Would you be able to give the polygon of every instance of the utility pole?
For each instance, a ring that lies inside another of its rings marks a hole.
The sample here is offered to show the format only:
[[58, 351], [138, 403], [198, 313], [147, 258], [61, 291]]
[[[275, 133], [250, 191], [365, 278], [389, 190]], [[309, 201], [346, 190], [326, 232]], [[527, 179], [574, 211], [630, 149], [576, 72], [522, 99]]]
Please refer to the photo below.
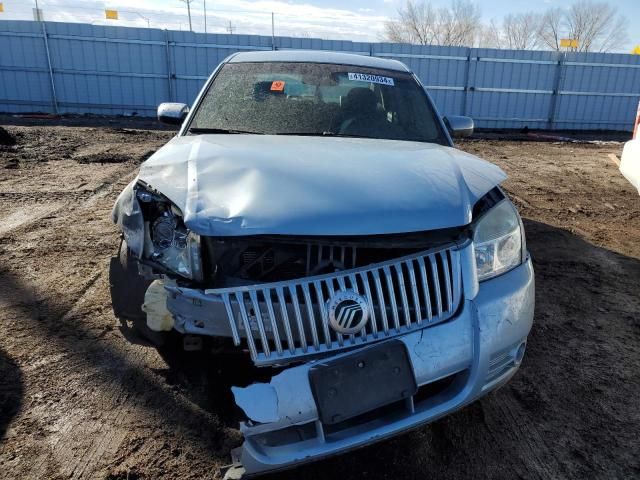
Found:
[[229, 21], [229, 26], [227, 28], [227, 32], [228, 30], [229, 34], [233, 34], [233, 31], [234, 27], [232, 25], [231, 21]]
[[38, 2], [38, 0], [35, 0], [35, 9], [34, 20], [42, 22], [44, 20], [43, 17], [42, 12], [39, 7]]
[[190, 9], [190, 5], [193, 0], [179, 0], [181, 1], [187, 5], [188, 13], [189, 25], [189, 29], [191, 32], [193, 31], [192, 26], [191, 13]]
[[204, 9], [204, 32], [206, 35], [207, 31], [207, 15], [206, 4], [206, 0], [203, 1]]
[[272, 50], [275, 50], [275, 37], [274, 18], [274, 12], [271, 12], [271, 17], [272, 35]]

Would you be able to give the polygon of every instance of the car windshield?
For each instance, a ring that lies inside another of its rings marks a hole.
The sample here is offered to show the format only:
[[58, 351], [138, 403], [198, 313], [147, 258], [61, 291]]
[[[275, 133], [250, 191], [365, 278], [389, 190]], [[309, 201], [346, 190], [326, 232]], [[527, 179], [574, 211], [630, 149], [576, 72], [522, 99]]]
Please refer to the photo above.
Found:
[[335, 64], [266, 62], [262, 63], [229, 63], [223, 66], [208, 89], [194, 116], [189, 128], [190, 133], [249, 133], [291, 135], [345, 136], [441, 143], [447, 143], [432, 106], [421, 88], [410, 73]]

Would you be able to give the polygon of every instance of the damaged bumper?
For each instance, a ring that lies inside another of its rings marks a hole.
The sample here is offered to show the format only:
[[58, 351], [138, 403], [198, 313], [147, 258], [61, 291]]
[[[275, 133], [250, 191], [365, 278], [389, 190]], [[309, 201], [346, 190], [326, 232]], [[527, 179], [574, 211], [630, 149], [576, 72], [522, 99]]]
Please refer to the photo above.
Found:
[[[478, 289], [470, 287], [470, 274], [463, 274], [464, 295], [456, 314], [447, 321], [365, 346], [358, 349], [289, 368], [274, 376], [269, 384], [254, 384], [244, 388], [233, 388], [236, 403], [243, 409], [249, 419], [240, 425], [245, 441], [242, 448], [241, 461], [247, 474], [258, 474], [286, 468], [363, 446], [435, 420], [470, 403], [509, 380], [520, 365], [533, 319], [534, 301], [534, 279], [530, 258], [519, 267], [499, 277], [483, 282]], [[373, 348], [379, 348], [387, 342], [403, 342], [416, 388], [403, 400], [365, 414], [329, 424], [322, 421], [310, 378], [310, 371], [317, 366]], [[167, 304], [177, 319], [176, 327], [188, 333], [202, 333], [202, 325], [196, 324], [179, 310], [186, 306], [170, 295]], [[220, 330], [208, 334], [232, 336], [223, 323], [218, 323]]]

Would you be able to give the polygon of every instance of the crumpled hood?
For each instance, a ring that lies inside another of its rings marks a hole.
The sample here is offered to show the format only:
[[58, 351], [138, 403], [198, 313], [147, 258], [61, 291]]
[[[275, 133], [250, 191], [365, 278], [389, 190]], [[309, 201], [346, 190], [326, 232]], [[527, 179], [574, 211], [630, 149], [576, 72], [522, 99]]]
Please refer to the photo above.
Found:
[[464, 225], [470, 223], [473, 204], [487, 192], [507, 177], [502, 170], [486, 161], [452, 148], [416, 142], [350, 138], [253, 135], [219, 135], [177, 136], [142, 165], [139, 178], [165, 195], [182, 210], [186, 226], [200, 235], [227, 236], [266, 234], [310, 235], [366, 235], [421, 231]]

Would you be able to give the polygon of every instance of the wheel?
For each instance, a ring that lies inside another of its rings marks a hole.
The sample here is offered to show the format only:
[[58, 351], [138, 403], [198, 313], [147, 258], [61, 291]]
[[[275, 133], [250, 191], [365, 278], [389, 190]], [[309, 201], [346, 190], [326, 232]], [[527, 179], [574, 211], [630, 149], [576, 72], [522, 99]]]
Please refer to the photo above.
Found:
[[167, 336], [167, 332], [157, 332], [150, 329], [146, 323], [146, 315], [142, 310], [145, 293], [151, 282], [138, 274], [137, 261], [132, 257], [125, 241], [122, 239], [118, 253], [111, 258], [109, 274], [110, 291], [114, 315], [123, 322], [123, 326], [127, 326], [127, 321], [131, 322], [132, 328], [137, 335], [157, 346], [164, 345]]

